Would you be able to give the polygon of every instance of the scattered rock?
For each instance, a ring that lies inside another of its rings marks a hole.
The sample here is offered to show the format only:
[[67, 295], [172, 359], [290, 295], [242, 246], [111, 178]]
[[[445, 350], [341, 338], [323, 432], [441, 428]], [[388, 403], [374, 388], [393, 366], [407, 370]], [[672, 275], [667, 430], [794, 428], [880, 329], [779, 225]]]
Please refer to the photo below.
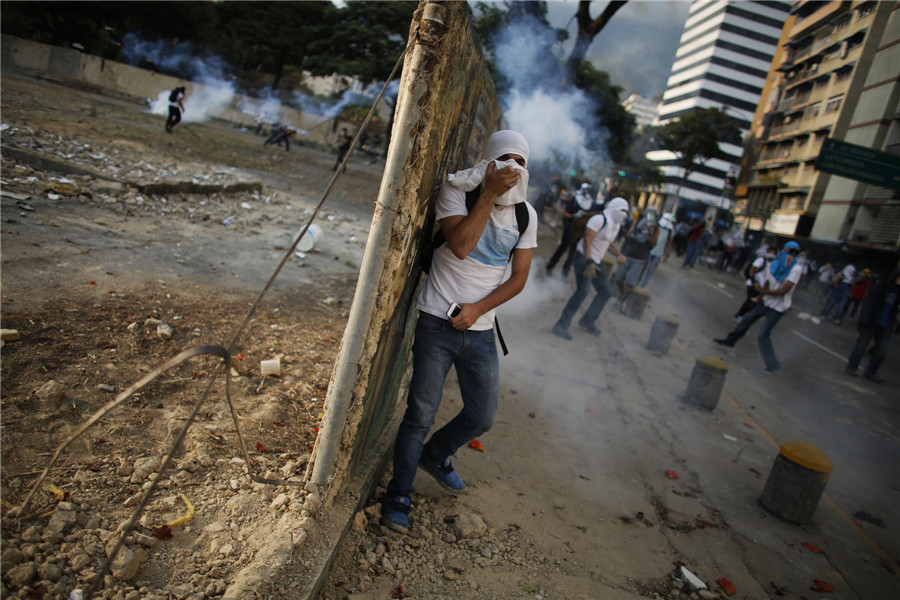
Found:
[[487, 526], [478, 514], [469, 512], [462, 513], [456, 517], [453, 526], [453, 531], [458, 539], [471, 539], [483, 537], [487, 531]]
[[28, 562], [16, 566], [4, 573], [4, 576], [9, 582], [12, 587], [17, 589], [29, 584], [37, 576], [37, 568], [34, 562]]
[[172, 339], [174, 334], [174, 330], [172, 326], [166, 323], [160, 323], [157, 327], [157, 334], [160, 338], [168, 340]]

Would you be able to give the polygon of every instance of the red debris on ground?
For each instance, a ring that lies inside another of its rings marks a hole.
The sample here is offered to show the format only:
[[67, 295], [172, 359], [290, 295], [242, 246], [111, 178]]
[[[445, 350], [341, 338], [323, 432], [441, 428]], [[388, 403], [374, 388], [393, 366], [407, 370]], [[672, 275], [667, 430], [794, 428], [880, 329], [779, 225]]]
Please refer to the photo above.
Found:
[[666, 470], [666, 476], [671, 479], [679, 479], [679, 477], [678, 473], [672, 470]]
[[821, 551], [813, 544], [808, 542], [804, 542], [801, 546], [808, 550], [815, 553], [819, 553]]
[[716, 580], [716, 584], [730, 594], [735, 594], [736, 590], [734, 584], [729, 580], [723, 577]]
[[834, 586], [823, 581], [815, 579], [813, 583], [812, 590], [819, 592], [834, 592]]
[[469, 442], [468, 446], [473, 449], [482, 452], [484, 452], [484, 447], [482, 443], [477, 439], [474, 439]]

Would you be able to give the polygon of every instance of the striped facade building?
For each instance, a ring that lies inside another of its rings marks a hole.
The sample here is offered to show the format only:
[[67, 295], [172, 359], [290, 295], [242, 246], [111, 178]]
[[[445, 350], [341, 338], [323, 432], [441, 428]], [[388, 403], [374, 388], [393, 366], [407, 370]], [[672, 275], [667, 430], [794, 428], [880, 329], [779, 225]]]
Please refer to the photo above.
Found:
[[[696, 109], [715, 107], [723, 110], [741, 123], [742, 137], [749, 130], [786, 20], [792, 3], [788, 1], [752, 1], [698, 0], [692, 4], [659, 111], [654, 125], [662, 125]], [[725, 187], [726, 178], [737, 173], [743, 149], [740, 145], [721, 144], [720, 148], [728, 155], [728, 160], [712, 159], [694, 170], [679, 190], [678, 184], [683, 172], [676, 164], [674, 154], [664, 150], [649, 152], [646, 157], [663, 170], [666, 182], [662, 189], [663, 201], [668, 208], [676, 204], [674, 195], [677, 189], [679, 199], [696, 201], [707, 205], [730, 209], [733, 201]]]

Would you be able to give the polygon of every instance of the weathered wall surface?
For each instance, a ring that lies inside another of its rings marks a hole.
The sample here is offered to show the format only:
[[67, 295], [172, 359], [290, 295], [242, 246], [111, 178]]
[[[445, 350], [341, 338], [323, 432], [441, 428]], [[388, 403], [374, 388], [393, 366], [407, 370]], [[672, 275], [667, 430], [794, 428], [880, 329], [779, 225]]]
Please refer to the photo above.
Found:
[[[326, 402], [326, 423], [316, 449], [314, 479], [316, 483], [332, 482], [331, 497], [338, 495], [344, 482], [384, 459], [385, 440], [391, 440], [396, 431], [398, 410], [404, 403], [409, 370], [409, 354], [416, 314], [414, 302], [421, 276], [420, 251], [424, 239], [430, 242], [434, 200], [447, 174], [474, 163], [487, 136], [496, 129], [502, 117], [492, 81], [473, 31], [471, 16], [467, 3], [422, 2], [413, 19], [392, 134], [392, 140], [354, 305]], [[320, 462], [330, 458], [323, 448], [329, 435], [340, 437], [340, 447], [331, 465]], [[339, 385], [344, 378], [352, 379], [352, 386]]]

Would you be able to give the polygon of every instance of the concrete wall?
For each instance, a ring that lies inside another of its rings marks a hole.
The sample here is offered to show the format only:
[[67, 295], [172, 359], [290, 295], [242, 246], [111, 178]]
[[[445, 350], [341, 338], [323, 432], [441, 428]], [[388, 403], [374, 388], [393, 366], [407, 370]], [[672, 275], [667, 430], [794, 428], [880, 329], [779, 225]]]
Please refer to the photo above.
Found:
[[[116, 62], [80, 52], [74, 49], [51, 46], [3, 34], [0, 52], [0, 63], [4, 68], [11, 67], [62, 80], [76, 82], [135, 97], [156, 99], [161, 91], [170, 90], [179, 85], [184, 85], [188, 97], [205, 92], [208, 86]], [[320, 145], [331, 145], [336, 137], [332, 131], [333, 119], [297, 110], [288, 106], [281, 105], [281, 121], [295, 126], [310, 132], [302, 139]], [[216, 118], [237, 124], [255, 125], [255, 116], [240, 112], [240, 107], [253, 98], [235, 93], [230, 103], [215, 114]]]
[[391, 441], [396, 433], [398, 410], [405, 402], [409, 355], [416, 315], [414, 303], [420, 281], [422, 245], [430, 243], [434, 204], [440, 186], [449, 173], [473, 164], [487, 136], [500, 125], [501, 112], [491, 78], [474, 35], [468, 3], [422, 2], [413, 18], [410, 39], [417, 40], [405, 58], [390, 149], [356, 293], [326, 400], [326, 414], [314, 454], [313, 482], [320, 484], [332, 483], [330, 498], [338, 496], [346, 482], [385, 460], [385, 440]]

